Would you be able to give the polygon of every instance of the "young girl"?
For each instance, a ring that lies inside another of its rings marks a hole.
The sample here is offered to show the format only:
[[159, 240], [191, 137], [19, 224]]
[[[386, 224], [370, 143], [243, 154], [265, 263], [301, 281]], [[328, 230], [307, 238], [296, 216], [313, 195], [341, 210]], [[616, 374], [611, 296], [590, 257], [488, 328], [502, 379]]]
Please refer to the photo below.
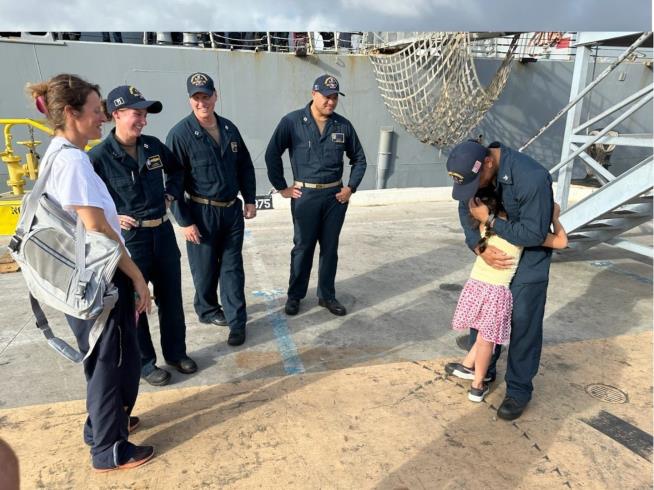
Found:
[[[462, 290], [453, 319], [452, 326], [455, 330], [473, 328], [478, 330], [477, 340], [461, 363], [448, 363], [445, 367], [446, 372], [460, 378], [473, 380], [467, 397], [472, 401], [481, 402], [489, 391], [487, 371], [496, 344], [509, 344], [513, 301], [509, 286], [518, 266], [522, 248], [511, 244], [480, 223], [481, 238], [478, 243], [480, 255], [490, 245], [496, 247], [514, 259], [513, 266], [507, 269], [495, 269], [488, 265], [479, 254], [476, 260], [469, 279]], [[560, 206], [555, 203], [552, 216], [553, 232], [548, 234], [543, 246], [559, 249], [567, 247], [567, 234], [559, 222]], [[506, 214], [492, 188], [484, 188], [479, 191], [476, 197], [480, 199], [498, 219], [506, 219]]]

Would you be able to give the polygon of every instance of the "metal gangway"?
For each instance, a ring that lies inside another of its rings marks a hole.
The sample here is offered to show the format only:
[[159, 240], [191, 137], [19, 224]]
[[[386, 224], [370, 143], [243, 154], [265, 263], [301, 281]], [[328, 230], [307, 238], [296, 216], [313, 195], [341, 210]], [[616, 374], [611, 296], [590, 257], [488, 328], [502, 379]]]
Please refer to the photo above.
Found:
[[[619, 176], [614, 175], [593, 156], [592, 149], [616, 145], [654, 149], [654, 139], [652, 133], [642, 134], [619, 134], [613, 129], [643, 107], [650, 107], [654, 96], [654, 84], [649, 84], [596, 116], [582, 123], [584, 97], [626, 59], [632, 59], [637, 48], [647, 42], [651, 45], [652, 33], [631, 33], [637, 38], [625, 52], [593, 80], [588, 82], [589, 63], [592, 45], [614, 45], [625, 38], [625, 33], [583, 33], [577, 39], [575, 61], [571, 87], [570, 102], [530, 140], [519, 149], [522, 151], [557, 121], [562, 115], [567, 114], [562, 150], [561, 159], [549, 172], [553, 175], [558, 174], [555, 200], [562, 206], [561, 223], [568, 232], [569, 246], [567, 250], [582, 251], [601, 243], [607, 243], [652, 258], [654, 254], [652, 247], [634, 243], [619, 236], [653, 219], [652, 191], [654, 186], [654, 160], [651, 154]], [[600, 186], [593, 193], [571, 206], [569, 202], [573, 165], [577, 156], [592, 173]], [[586, 132], [601, 121], [605, 123], [601, 130]], [[616, 118], [606, 124], [607, 117], [615, 114]]]

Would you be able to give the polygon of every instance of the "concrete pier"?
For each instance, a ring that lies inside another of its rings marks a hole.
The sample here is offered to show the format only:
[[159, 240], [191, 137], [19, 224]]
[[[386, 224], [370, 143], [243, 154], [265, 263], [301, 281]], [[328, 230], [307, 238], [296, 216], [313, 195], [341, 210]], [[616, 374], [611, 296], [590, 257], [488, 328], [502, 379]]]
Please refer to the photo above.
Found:
[[[81, 434], [85, 413], [85, 383], [82, 369], [52, 351], [34, 325], [22, 276], [17, 273], [0, 275], [3, 306], [0, 310], [0, 434], [18, 454], [23, 488], [409, 488], [649, 488], [652, 480], [652, 262], [619, 249], [601, 245], [580, 256], [558, 255], [552, 263], [545, 323], [543, 356], [533, 399], [523, 416], [512, 424], [496, 418], [496, 410], [504, 396], [505, 354], [500, 364], [500, 376], [481, 405], [467, 401], [467, 383], [444, 375], [443, 364], [463, 356], [449, 322], [474, 257], [465, 246], [454, 203], [438, 190], [363, 191], [354, 195], [342, 234], [336, 288], [338, 298], [348, 309], [348, 316], [338, 318], [316, 304], [317, 254], [308, 295], [295, 318], [283, 314], [293, 229], [287, 203], [275, 197], [275, 210], [260, 211], [257, 218], [247, 222], [244, 252], [249, 323], [247, 343], [235, 349], [226, 344], [228, 329], [200, 324], [193, 309], [193, 286], [180, 233], [188, 354], [198, 362], [199, 372], [189, 376], [173, 372], [171, 385], [158, 389], [142, 383], [135, 413], [143, 420], [132, 441], [156, 446], [156, 458], [139, 469], [94, 475]], [[74, 342], [61, 314], [48, 310], [50, 320], [70, 342]], [[651, 228], [643, 227], [631, 235], [651, 244]], [[157, 316], [149, 317], [155, 345], [159, 342]]]

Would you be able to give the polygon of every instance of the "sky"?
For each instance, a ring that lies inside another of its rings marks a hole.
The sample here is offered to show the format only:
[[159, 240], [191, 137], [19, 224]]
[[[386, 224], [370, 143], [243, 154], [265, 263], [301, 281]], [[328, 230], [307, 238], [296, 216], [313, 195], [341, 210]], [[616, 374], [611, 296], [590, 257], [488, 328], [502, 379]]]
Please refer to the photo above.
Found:
[[237, 1], [201, 0], [0, 0], [0, 30], [5, 31], [202, 31], [293, 31], [297, 30], [384, 31], [652, 31], [652, 0], [322, 0], [241, 0]]

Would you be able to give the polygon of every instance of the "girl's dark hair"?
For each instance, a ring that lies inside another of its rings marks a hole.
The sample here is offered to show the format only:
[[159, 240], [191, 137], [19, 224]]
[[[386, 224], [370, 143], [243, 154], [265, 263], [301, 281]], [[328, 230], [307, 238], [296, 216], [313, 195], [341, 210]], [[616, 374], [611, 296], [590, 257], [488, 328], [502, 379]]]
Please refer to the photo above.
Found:
[[73, 74], [60, 74], [47, 81], [38, 83], [27, 84], [27, 92], [34, 99], [37, 104], [37, 108], [42, 109], [51, 125], [56, 130], [61, 130], [65, 129], [65, 115], [64, 110], [67, 105], [77, 111], [81, 111], [86, 102], [88, 95], [93, 91], [100, 95], [100, 89], [98, 85], [92, 84]]
[[502, 205], [501, 199], [493, 186], [487, 186], [478, 190], [475, 197], [480, 199], [482, 203], [486, 205], [489, 208], [489, 212], [496, 215], [501, 212], [505, 211]]
[[[489, 186], [484, 188], [479, 189], [475, 197], [480, 199], [482, 203], [488, 207], [490, 213], [494, 214], [496, 216], [500, 213], [505, 211], [502, 205], [500, 197], [497, 194], [492, 186]], [[482, 236], [477, 244], [479, 248], [479, 253], [483, 253], [487, 246], [489, 238], [495, 234], [493, 229], [487, 227], [483, 236]], [[479, 223], [474, 220], [477, 225]]]

